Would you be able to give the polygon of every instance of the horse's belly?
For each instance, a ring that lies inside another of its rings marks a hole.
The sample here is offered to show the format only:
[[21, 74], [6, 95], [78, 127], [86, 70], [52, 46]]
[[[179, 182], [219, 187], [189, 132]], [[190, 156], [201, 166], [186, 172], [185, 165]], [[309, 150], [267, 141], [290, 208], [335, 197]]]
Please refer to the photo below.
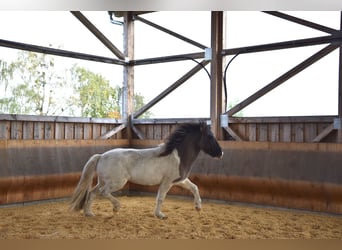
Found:
[[160, 184], [163, 178], [163, 176], [159, 174], [152, 173], [148, 171], [144, 172], [140, 171], [134, 171], [131, 175], [129, 181], [135, 183], [135, 184], [146, 185], [156, 185]]
[[162, 161], [157, 161], [151, 160], [153, 161], [142, 161], [133, 168], [131, 169], [130, 173], [130, 177], [129, 181], [137, 184], [144, 185], [156, 185], [160, 184], [163, 180], [167, 180], [172, 181], [179, 177], [179, 169], [177, 164], [171, 163], [166, 163]]

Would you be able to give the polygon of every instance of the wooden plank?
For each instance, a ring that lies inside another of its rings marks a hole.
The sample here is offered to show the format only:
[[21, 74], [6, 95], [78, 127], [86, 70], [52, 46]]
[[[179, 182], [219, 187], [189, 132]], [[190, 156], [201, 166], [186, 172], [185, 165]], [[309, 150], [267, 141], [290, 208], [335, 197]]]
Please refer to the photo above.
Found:
[[43, 140], [44, 138], [44, 124], [46, 123], [42, 122], [35, 122], [34, 125], [34, 139], [37, 140]]
[[234, 140], [238, 141], [242, 141], [241, 137], [231, 128], [228, 126], [229, 127], [224, 127], [225, 130], [232, 136]]
[[229, 123], [281, 123], [305, 123], [303, 122], [309, 123], [307, 122], [314, 123], [331, 123], [337, 117], [335, 116], [288, 116], [284, 117], [229, 117]]
[[170, 125], [166, 124], [167, 125], [162, 125], [162, 129], [161, 134], [162, 132], [162, 137], [161, 139], [165, 140], [170, 134], [171, 133], [170, 130]]
[[92, 125], [93, 131], [93, 136], [92, 134], [93, 138], [91, 139], [96, 139], [100, 138], [101, 134], [101, 125], [99, 124], [94, 124]]
[[[104, 135], [108, 132], [108, 129], [106, 125], [105, 124], [101, 124], [100, 128], [101, 134], [101, 135]], [[102, 138], [102, 136], [101, 137], [101, 139], [103, 139], [105, 138]], [[111, 137], [110, 135], [108, 138]]]
[[254, 123], [250, 124], [246, 124], [246, 125], [248, 129], [248, 137], [247, 137], [249, 141], [256, 141], [257, 139], [257, 135], [256, 137], [257, 133], [256, 135], [257, 125]]
[[280, 124], [280, 141], [283, 142], [291, 142], [292, 138], [291, 137], [292, 134], [291, 129], [291, 124], [289, 123], [283, 123], [285, 124]]
[[304, 47], [308, 46], [326, 44], [335, 43], [335, 44], [340, 42], [341, 38], [341, 34], [337, 33], [337, 34], [325, 36], [310, 38], [286, 41], [267, 44], [248, 46], [241, 47], [237, 48], [224, 49], [222, 52], [222, 55], [227, 56], [227, 55], [231, 55], [251, 53], [268, 51], [284, 49]]
[[74, 128], [75, 124], [73, 123], [65, 123], [65, 138], [66, 140], [75, 139], [74, 136]]
[[297, 123], [299, 124], [293, 124], [292, 127], [294, 136], [294, 140], [292, 141], [297, 142], [304, 142], [304, 125], [301, 123]]
[[141, 138], [146, 139], [146, 125], [133, 125], [133, 128], [135, 128], [139, 131], [140, 135], [138, 137], [140, 138], [141, 135]]
[[55, 123], [55, 139], [57, 140], [61, 140], [65, 138], [65, 124], [63, 123], [57, 122], [59, 123]]
[[334, 130], [334, 126], [335, 125], [331, 124], [328, 126], [319, 134], [311, 141], [314, 142], [319, 142], [321, 141], [327, 136]]
[[90, 61], [94, 61], [99, 62], [111, 64], [121, 65], [125, 65], [125, 62], [123, 60], [119, 60], [114, 58], [88, 54], [72, 51], [63, 50], [54, 48], [35, 45], [10, 41], [8, 40], [0, 39], [0, 46], [6, 47], [8, 48], [12, 48], [41, 53], [59, 56], [72, 58]]
[[279, 142], [280, 138], [280, 134], [279, 136], [280, 131], [279, 124], [268, 124], [269, 141], [274, 142]]
[[13, 121], [12, 123], [11, 121], [11, 137], [9, 138], [14, 139], [15, 139], [19, 140], [23, 138], [23, 126], [22, 122]]
[[136, 126], [132, 125], [134, 126], [131, 126], [131, 128], [136, 135], [139, 139], [144, 139], [145, 137], [144, 133]]
[[267, 141], [268, 141], [268, 125], [266, 124], [259, 124], [257, 127], [257, 140], [262, 142]]
[[130, 61], [130, 64], [137, 66], [144, 65], [149, 65], [153, 64], [170, 62], [183, 61], [191, 59], [203, 59], [205, 55], [205, 52], [199, 52], [195, 53], [181, 54], [175, 55], [158, 57], [148, 58], [133, 60]]
[[86, 140], [93, 139], [93, 128], [92, 124], [83, 124], [83, 138]]
[[22, 121], [43, 122], [53, 122], [74, 123], [90, 123], [113, 124], [122, 123], [122, 119], [102, 118], [94, 118], [78, 117], [50, 116], [28, 115], [22, 115], [4, 114], [0, 114], [0, 121]]
[[263, 12], [283, 19], [308, 27], [324, 32], [332, 34], [337, 34], [339, 31], [335, 29], [322, 25], [312, 22], [299, 18], [286, 14], [281, 12], [275, 11], [265, 11]]
[[237, 124], [236, 128], [231, 127], [235, 132], [236, 130], [236, 134], [239, 135], [240, 138], [246, 138], [246, 125], [244, 124]]
[[117, 133], [125, 128], [126, 128], [126, 124], [122, 124], [118, 126], [117, 126], [113, 129], [109, 130], [108, 132], [104, 131], [103, 135], [102, 132], [103, 132], [102, 130], [105, 130], [105, 127], [101, 126], [101, 135], [102, 134], [99, 139], [108, 139]]
[[[339, 51], [339, 69], [338, 88], [338, 116], [341, 120], [342, 118], [342, 46], [340, 46]], [[338, 143], [342, 143], [342, 128], [339, 128], [337, 131], [337, 135], [336, 142]], [[340, 13], [340, 33], [342, 33], [342, 10]]]
[[153, 124], [170, 124], [168, 125], [175, 124], [194, 123], [196, 123], [210, 121], [210, 118], [156, 118], [158, 119], [152, 118], [154, 119], [133, 119], [132, 122], [137, 125], [140, 124], [148, 124], [146, 125]]
[[[123, 119], [127, 120], [132, 119], [132, 115], [134, 111], [134, 65], [126, 64], [123, 69], [123, 100], [122, 109]], [[124, 32], [124, 39], [123, 37], [124, 43], [123, 45], [124, 49], [124, 57], [130, 60], [134, 60], [134, 41], [135, 27], [133, 19], [133, 13], [128, 11], [124, 13], [124, 22], [123, 26]], [[131, 139], [132, 136], [130, 126], [130, 122], [128, 122], [126, 126], [128, 127], [128, 139]]]
[[154, 139], [154, 126], [152, 125], [147, 127], [146, 135], [146, 139]]
[[161, 140], [162, 138], [162, 132], [161, 125], [154, 125], [154, 137], [153, 139], [157, 140]]
[[77, 123], [75, 125], [75, 131], [74, 133], [76, 141], [78, 139], [84, 139], [84, 129], [83, 124]]
[[211, 125], [211, 129], [215, 137], [220, 140], [223, 139], [223, 133], [220, 122], [220, 115], [225, 111], [223, 93], [223, 56], [222, 58], [223, 40], [225, 39], [223, 36], [223, 31], [224, 21], [223, 23], [224, 11], [211, 11], [211, 47], [212, 51], [211, 66], [210, 70], [211, 70], [210, 100], [210, 111]]
[[125, 58], [124, 54], [106, 37], [102, 34], [100, 30], [99, 30], [79, 11], [71, 11], [72, 14], [90, 31], [110, 50], [114, 55], [116, 55], [119, 59], [124, 60]]
[[10, 128], [11, 128], [10, 121], [1, 121], [0, 119], [0, 139], [2, 140], [6, 140], [10, 139], [10, 133], [11, 135]]
[[34, 137], [34, 123], [32, 122], [27, 121], [23, 122], [23, 139], [26, 140], [32, 140]]
[[317, 135], [318, 134], [317, 129], [317, 124], [313, 123], [304, 123], [304, 142], [311, 142]]
[[44, 139], [48, 140], [52, 140], [55, 139], [55, 127], [54, 123], [48, 122], [44, 124]]
[[184, 36], [172, 31], [154, 23], [143, 18], [141, 16], [135, 15], [133, 19], [138, 20], [148, 25], [166, 33], [179, 39], [185, 42], [192, 44], [192, 45], [200, 48], [203, 49], [207, 48], [207, 46], [201, 44]]

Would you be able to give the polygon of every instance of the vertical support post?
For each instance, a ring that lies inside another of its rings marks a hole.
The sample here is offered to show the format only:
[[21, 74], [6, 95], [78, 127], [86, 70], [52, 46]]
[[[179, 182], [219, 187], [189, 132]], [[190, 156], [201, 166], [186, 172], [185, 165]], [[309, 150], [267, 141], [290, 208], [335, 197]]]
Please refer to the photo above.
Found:
[[122, 113], [123, 119], [127, 121], [127, 127], [128, 139], [131, 139], [132, 136], [131, 131], [130, 117], [133, 113], [134, 109], [134, 65], [129, 65], [129, 61], [134, 59], [134, 25], [133, 16], [131, 12], [128, 11], [124, 13], [124, 52], [126, 65], [124, 66], [123, 73], [123, 78]]
[[223, 37], [223, 15], [224, 15], [223, 11], [212, 11], [211, 14], [211, 46], [212, 50], [211, 71], [211, 76], [210, 99], [210, 108], [211, 128], [214, 135], [219, 140], [223, 139], [223, 131], [220, 125], [220, 115], [224, 112], [223, 91], [223, 65], [222, 61]]
[[[339, 76], [338, 99], [338, 118], [340, 121], [341, 123], [342, 117], [342, 46], [340, 46], [339, 51]], [[338, 128], [337, 137], [337, 143], [342, 143], [342, 129], [340, 128]], [[340, 13], [340, 30], [342, 33], [342, 10]]]

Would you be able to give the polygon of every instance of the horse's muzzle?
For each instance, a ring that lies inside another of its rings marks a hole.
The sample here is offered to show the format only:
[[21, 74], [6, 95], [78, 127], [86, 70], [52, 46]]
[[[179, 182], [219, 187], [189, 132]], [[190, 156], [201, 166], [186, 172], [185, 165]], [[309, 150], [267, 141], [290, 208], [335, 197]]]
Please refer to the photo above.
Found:
[[224, 153], [225, 152], [221, 151], [221, 154], [216, 156], [215, 158], [218, 159], [222, 159], [224, 155]]

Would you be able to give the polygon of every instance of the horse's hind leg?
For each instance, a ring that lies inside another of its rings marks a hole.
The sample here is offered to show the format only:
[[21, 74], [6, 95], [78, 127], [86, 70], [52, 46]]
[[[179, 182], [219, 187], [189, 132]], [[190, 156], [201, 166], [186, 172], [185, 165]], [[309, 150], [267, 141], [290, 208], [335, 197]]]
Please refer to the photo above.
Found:
[[91, 205], [98, 192], [99, 188], [99, 185], [96, 185], [87, 195], [84, 207], [84, 215], [87, 216], [94, 216], [94, 215], [91, 210]]
[[109, 183], [106, 183], [103, 187], [99, 188], [99, 191], [102, 196], [109, 199], [111, 202], [113, 206], [113, 211], [116, 212], [120, 209], [120, 204], [119, 200], [114, 197], [111, 193], [119, 190], [123, 188], [127, 181], [128, 180], [123, 180], [119, 182], [115, 182], [113, 181]]
[[199, 192], [198, 187], [187, 178], [181, 182], [177, 183], [176, 185], [184, 188], [190, 191], [194, 196], [194, 201], [196, 210], [201, 210], [201, 200]]

